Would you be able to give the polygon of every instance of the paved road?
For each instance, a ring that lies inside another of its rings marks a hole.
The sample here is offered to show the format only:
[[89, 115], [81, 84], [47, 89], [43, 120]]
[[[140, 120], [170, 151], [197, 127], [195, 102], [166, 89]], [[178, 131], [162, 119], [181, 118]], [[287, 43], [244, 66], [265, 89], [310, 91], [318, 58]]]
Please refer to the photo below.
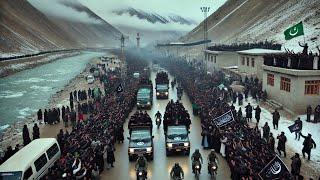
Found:
[[[162, 124], [158, 130], [155, 124], [154, 117], [155, 113], [159, 110], [163, 116], [167, 104], [170, 99], [177, 100], [176, 89], [170, 88], [169, 96], [169, 100], [157, 100], [154, 92], [153, 102], [153, 106], [151, 110], [147, 111], [150, 116], [151, 116], [154, 123], [153, 129], [154, 141], [154, 160], [148, 162], [148, 179], [157, 180], [164, 180], [169, 179], [169, 174], [171, 169], [175, 162], [179, 162], [185, 172], [185, 180], [194, 179], [194, 175], [192, 173], [190, 157], [181, 155], [176, 156], [166, 157], [165, 152], [165, 141]], [[102, 179], [126, 180], [129, 179], [136, 179], [136, 173], [134, 169], [135, 162], [129, 162], [128, 157], [128, 141], [126, 137], [128, 137], [127, 120], [124, 125], [125, 133], [125, 142], [122, 144], [117, 144], [116, 147], [115, 158], [116, 160], [114, 169], [106, 170], [101, 174]], [[200, 179], [211, 179], [207, 172], [207, 157], [210, 150], [203, 150], [201, 146], [201, 133], [200, 118], [192, 116], [192, 106], [190, 101], [184, 92], [182, 99], [183, 104], [188, 111], [191, 117], [192, 123], [189, 136], [191, 144], [191, 151], [190, 156], [196, 148], [199, 148], [204, 160], [204, 162]], [[217, 179], [221, 179], [225, 180], [230, 179], [230, 170], [225, 160], [219, 155], [219, 167]], [[155, 78], [156, 72], [151, 72], [151, 78], [154, 86], [155, 84]], [[170, 83], [173, 78], [174, 77], [170, 76]], [[137, 110], [135, 109], [130, 113], [132, 114]]]

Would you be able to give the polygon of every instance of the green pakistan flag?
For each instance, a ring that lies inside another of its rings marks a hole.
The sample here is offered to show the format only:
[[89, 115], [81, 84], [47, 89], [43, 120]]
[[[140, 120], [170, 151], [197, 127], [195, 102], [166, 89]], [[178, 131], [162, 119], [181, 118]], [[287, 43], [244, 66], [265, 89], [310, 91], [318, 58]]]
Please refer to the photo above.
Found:
[[291, 27], [284, 31], [285, 39], [285, 40], [289, 40], [296, 37], [303, 35], [304, 35], [303, 25], [302, 20], [301, 22]]

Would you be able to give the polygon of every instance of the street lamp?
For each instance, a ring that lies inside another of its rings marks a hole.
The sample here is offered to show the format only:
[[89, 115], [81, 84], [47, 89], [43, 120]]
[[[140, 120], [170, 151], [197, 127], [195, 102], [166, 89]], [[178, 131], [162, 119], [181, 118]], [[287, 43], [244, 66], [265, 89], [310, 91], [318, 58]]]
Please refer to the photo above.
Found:
[[207, 65], [207, 61], [206, 54], [205, 50], [207, 49], [207, 42], [208, 38], [207, 29], [208, 29], [207, 22], [207, 15], [210, 9], [210, 7], [203, 6], [205, 7], [200, 7], [201, 10], [204, 14], [203, 28], [204, 32], [203, 36], [204, 38], [203, 37], [204, 43], [204, 61], [202, 65], [205, 68], [203, 68], [206, 72]]

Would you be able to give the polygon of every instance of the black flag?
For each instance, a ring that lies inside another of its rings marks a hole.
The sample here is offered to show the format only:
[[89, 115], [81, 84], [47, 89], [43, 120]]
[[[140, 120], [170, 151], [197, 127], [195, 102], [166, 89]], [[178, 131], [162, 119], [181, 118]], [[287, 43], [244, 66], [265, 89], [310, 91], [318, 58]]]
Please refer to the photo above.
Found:
[[280, 158], [276, 155], [260, 172], [259, 175], [261, 179], [266, 180], [264, 179], [272, 180], [281, 179], [279, 178], [284, 177], [288, 174], [290, 175], [288, 168], [286, 166]]
[[288, 127], [291, 133], [299, 131], [302, 129], [302, 124], [300, 123], [296, 123], [292, 125], [291, 125]]
[[218, 117], [213, 120], [213, 121], [217, 127], [221, 127], [226, 125], [231, 122], [234, 121], [234, 118], [232, 113], [230, 109], [229, 111]]
[[119, 85], [116, 90], [117, 92], [118, 93], [119, 93], [123, 92], [123, 88], [122, 84], [119, 84]]

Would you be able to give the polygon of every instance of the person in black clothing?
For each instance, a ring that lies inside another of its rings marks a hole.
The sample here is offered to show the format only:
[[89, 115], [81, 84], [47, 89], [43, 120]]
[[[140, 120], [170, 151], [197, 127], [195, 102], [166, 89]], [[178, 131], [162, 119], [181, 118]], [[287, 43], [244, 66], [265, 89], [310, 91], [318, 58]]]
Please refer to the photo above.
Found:
[[281, 151], [285, 152], [284, 153], [284, 157], [286, 157], [286, 151], [285, 146], [287, 139], [284, 133], [285, 132], [281, 132], [281, 133], [282, 134], [277, 136], [278, 141], [278, 145], [277, 149], [279, 153], [280, 157], [281, 155]]
[[270, 126], [269, 128], [267, 121], [263, 127], [263, 138], [266, 140], [268, 140], [269, 135], [270, 131]]
[[48, 122], [48, 113], [47, 109], [45, 109], [44, 114], [44, 123], [47, 124]]
[[42, 110], [40, 108], [37, 113], [38, 121], [41, 123], [43, 117], [42, 116]]
[[255, 110], [255, 118], [257, 122], [258, 125], [260, 120], [261, 109], [258, 104], [257, 107], [253, 110]]
[[320, 121], [320, 105], [317, 105], [314, 111], [314, 121], [312, 122], [316, 123]]
[[270, 149], [270, 151], [271, 149], [273, 153], [275, 149], [275, 140], [272, 133], [269, 133], [269, 136], [267, 142], [268, 146]]
[[280, 117], [280, 115], [278, 111], [277, 110], [276, 108], [275, 110], [272, 114], [273, 120], [273, 125], [274, 129], [278, 129], [278, 124]]
[[301, 161], [298, 153], [294, 153], [296, 154], [290, 159], [292, 160], [291, 167], [291, 173], [294, 177], [295, 179], [300, 175]]
[[25, 146], [31, 142], [30, 136], [29, 135], [29, 131], [26, 124], [25, 126], [24, 124], [23, 131], [23, 135], [22, 133], [23, 137], [23, 141], [24, 145]]
[[37, 123], [35, 123], [33, 129], [33, 140], [38, 139], [40, 138], [40, 134], [39, 127], [38, 128]]
[[299, 134], [305, 139], [303, 143], [303, 147], [302, 152], [304, 158], [305, 158], [305, 154], [306, 152], [308, 156], [308, 160], [310, 160], [311, 154], [311, 150], [312, 148], [316, 148], [316, 144], [313, 139], [312, 140], [311, 134], [307, 134], [309, 135], [307, 136], [302, 135], [302, 133]]
[[240, 107], [243, 103], [243, 97], [242, 93], [238, 93], [238, 103]]
[[302, 54], [306, 56], [308, 55], [308, 44], [306, 43], [303, 45], [302, 46], [300, 42], [298, 43], [300, 47], [304, 47], [303, 48]]
[[300, 138], [300, 135], [302, 128], [302, 122], [300, 118], [299, 116], [297, 120], [295, 120], [295, 124], [299, 124], [299, 125], [301, 128], [299, 131], [295, 131], [295, 140], [296, 138], [299, 142]]
[[307, 108], [306, 112], [307, 114], [307, 120], [305, 121], [310, 122], [311, 121], [312, 109], [313, 108], [309, 105]]
[[248, 123], [250, 121], [251, 123], [252, 119], [252, 110], [253, 110], [251, 105], [250, 104], [249, 102], [248, 104], [245, 108], [246, 114], [246, 119]]

